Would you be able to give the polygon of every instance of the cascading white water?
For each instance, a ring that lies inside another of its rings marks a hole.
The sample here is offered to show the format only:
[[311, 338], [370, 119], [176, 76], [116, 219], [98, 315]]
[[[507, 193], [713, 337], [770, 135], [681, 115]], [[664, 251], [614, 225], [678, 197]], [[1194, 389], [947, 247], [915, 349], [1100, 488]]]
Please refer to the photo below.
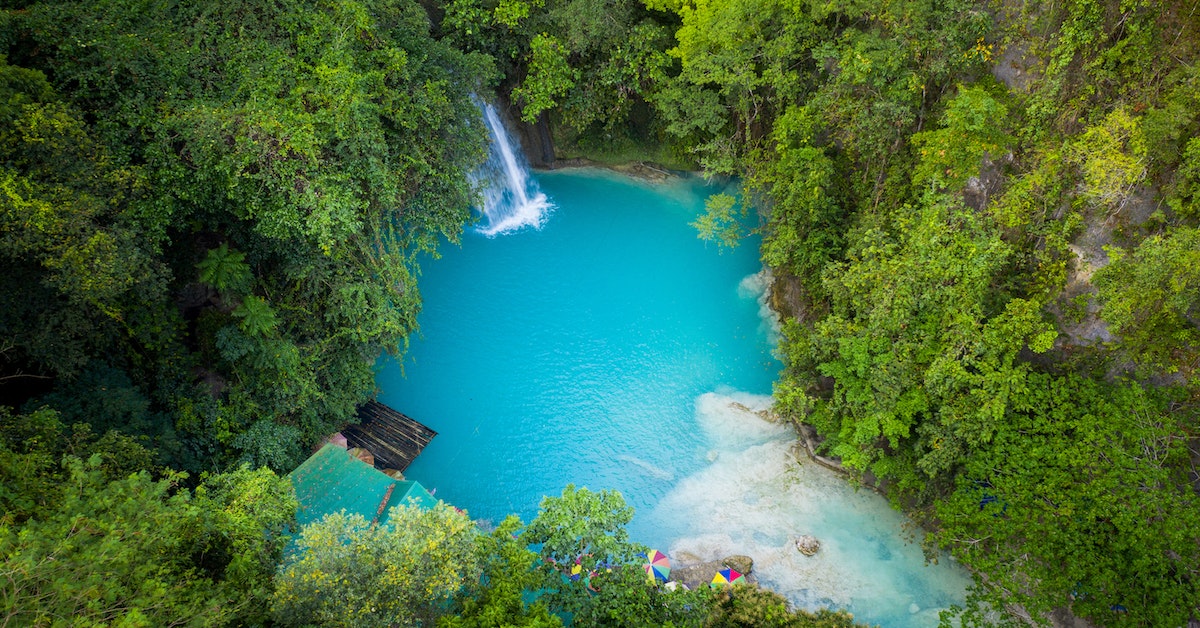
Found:
[[530, 176], [527, 164], [519, 151], [514, 150], [513, 141], [494, 107], [488, 103], [477, 101], [484, 115], [484, 120], [492, 139], [489, 158], [473, 177], [476, 184], [480, 186], [483, 197], [483, 206], [480, 210], [485, 221], [479, 229], [484, 235], [493, 236], [514, 231], [527, 226], [540, 228], [553, 205]]

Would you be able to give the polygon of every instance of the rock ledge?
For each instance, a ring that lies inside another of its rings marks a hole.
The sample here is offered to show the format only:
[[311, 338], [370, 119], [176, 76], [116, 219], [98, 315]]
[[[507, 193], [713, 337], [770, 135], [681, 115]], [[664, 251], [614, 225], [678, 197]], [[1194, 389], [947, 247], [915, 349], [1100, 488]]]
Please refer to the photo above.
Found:
[[713, 577], [718, 571], [728, 568], [746, 575], [748, 581], [755, 582], [753, 575], [753, 560], [750, 556], [738, 555], [732, 555], [719, 560], [703, 562], [674, 568], [671, 570], [670, 579], [691, 589], [709, 585]]

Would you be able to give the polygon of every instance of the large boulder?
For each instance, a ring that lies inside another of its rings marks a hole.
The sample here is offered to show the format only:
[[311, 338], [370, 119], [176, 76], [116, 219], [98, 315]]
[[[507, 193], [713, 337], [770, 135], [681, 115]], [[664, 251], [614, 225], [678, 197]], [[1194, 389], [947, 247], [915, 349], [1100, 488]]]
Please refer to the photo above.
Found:
[[735, 570], [743, 574], [750, 574], [753, 569], [753, 558], [743, 555], [734, 555], [725, 558], [719, 561], [727, 567]]
[[807, 556], [813, 556], [820, 550], [820, 543], [814, 536], [805, 534], [796, 539], [795, 543], [798, 551]]
[[753, 560], [750, 556], [734, 555], [723, 559], [673, 567], [670, 576], [672, 581], [677, 582], [691, 589], [709, 585], [718, 571], [728, 568], [746, 575], [748, 581], [754, 582], [753, 569]]

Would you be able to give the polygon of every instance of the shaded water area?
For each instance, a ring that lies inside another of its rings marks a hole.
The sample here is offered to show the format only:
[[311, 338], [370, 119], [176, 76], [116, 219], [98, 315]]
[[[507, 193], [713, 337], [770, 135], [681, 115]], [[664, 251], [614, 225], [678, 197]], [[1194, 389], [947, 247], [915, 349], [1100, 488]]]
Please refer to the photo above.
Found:
[[[764, 287], [754, 238], [730, 253], [701, 242], [690, 225], [713, 189], [694, 179], [652, 185], [603, 171], [581, 170], [540, 174], [535, 179], [556, 207], [541, 219], [542, 225], [488, 238], [488, 221], [465, 235], [461, 247], [445, 246], [442, 258], [423, 263], [421, 331], [401, 365], [385, 361], [380, 368], [381, 399], [440, 432], [407, 474], [475, 518], [497, 522], [511, 512], [531, 520], [543, 495], [558, 495], [566, 484], [619, 490], [637, 513], [629, 531], [636, 540], [667, 552], [675, 562], [743, 553], [754, 557], [759, 580], [803, 607], [831, 605], [850, 609], [859, 620], [889, 626], [936, 626], [936, 609], [962, 600], [966, 577], [947, 563], [928, 568], [917, 545], [909, 543], [904, 519], [874, 493], [855, 490], [825, 469], [791, 456], [794, 435], [789, 428], [765, 421], [753, 412], [767, 407], [780, 363], [772, 356], [773, 330], [760, 300]], [[795, 551], [794, 537], [806, 533], [819, 537], [824, 548], [812, 558]]]

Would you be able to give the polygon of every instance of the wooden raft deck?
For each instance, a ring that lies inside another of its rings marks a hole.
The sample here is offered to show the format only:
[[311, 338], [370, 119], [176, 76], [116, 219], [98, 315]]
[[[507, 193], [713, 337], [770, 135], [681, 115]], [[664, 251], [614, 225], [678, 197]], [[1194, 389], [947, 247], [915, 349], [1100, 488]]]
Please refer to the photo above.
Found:
[[372, 400], [360, 406], [357, 413], [360, 423], [348, 426], [342, 430], [349, 446], [365, 448], [373, 454], [376, 468], [385, 469], [391, 468], [404, 471], [437, 434], [434, 430], [379, 402]]

